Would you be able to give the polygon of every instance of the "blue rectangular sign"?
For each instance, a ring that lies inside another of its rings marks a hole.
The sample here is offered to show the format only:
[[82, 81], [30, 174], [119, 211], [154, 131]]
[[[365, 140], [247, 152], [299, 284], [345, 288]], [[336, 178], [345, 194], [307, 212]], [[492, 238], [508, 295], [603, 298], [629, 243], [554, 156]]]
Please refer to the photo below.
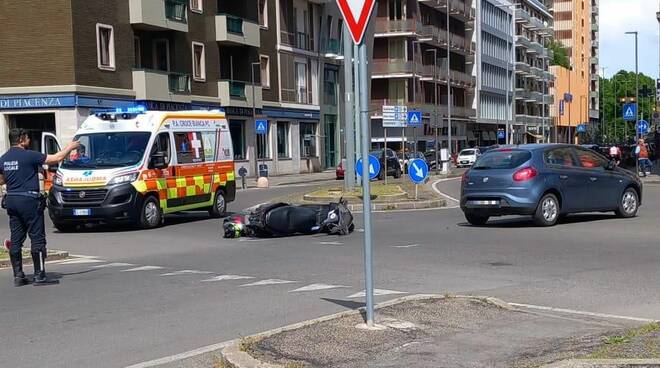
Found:
[[634, 103], [623, 104], [623, 111], [622, 109], [623, 119], [626, 121], [636, 121], [637, 119], [637, 105], [638, 104]]
[[255, 120], [255, 130], [257, 134], [263, 134], [261, 135], [267, 134], [268, 130], [268, 121], [266, 120], [261, 119], [259, 120]]
[[581, 124], [577, 125], [577, 132], [580, 133], [586, 133], [587, 131], [587, 125], [585, 124]]
[[565, 112], [565, 104], [564, 100], [560, 100], [559, 103], [559, 110], [560, 116], [563, 116]]
[[407, 114], [407, 125], [410, 127], [420, 127], [423, 125], [422, 122], [422, 115], [421, 111], [409, 111]]

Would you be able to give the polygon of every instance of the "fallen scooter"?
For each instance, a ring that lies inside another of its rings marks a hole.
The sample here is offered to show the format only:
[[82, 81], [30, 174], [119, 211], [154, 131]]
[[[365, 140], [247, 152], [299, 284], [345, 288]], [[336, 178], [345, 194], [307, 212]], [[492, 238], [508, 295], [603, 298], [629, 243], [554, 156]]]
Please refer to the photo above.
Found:
[[347, 202], [343, 199], [338, 202], [325, 205], [294, 205], [286, 203], [263, 204], [255, 207], [245, 213], [232, 216], [223, 221], [224, 238], [238, 238], [243, 236], [264, 238], [281, 237], [325, 233], [331, 235], [347, 235], [354, 231], [353, 217], [347, 206]]

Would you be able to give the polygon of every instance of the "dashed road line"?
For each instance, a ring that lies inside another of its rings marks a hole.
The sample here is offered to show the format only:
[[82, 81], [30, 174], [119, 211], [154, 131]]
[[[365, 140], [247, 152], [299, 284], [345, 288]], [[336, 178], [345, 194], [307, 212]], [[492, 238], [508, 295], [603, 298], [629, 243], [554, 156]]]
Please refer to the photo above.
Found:
[[208, 279], [200, 281], [203, 282], [216, 282], [220, 281], [237, 280], [253, 279], [256, 278], [251, 276], [235, 275], [221, 275]]
[[87, 258], [80, 258], [82, 259], [77, 259], [67, 260], [59, 263], [59, 265], [66, 265], [85, 264], [100, 263], [104, 263], [107, 261], [103, 260]]
[[201, 275], [210, 274], [214, 273], [209, 271], [189, 270], [182, 270], [178, 271], [162, 274], [159, 276], [171, 276], [190, 275]]
[[398, 248], [411, 248], [418, 247], [421, 245], [419, 244], [410, 244], [408, 245], [403, 245], [393, 246], [391, 247]]
[[131, 272], [148, 271], [155, 270], [164, 269], [164, 267], [158, 266], [141, 266], [139, 267], [132, 268], [130, 269], [122, 270], [119, 272]]
[[343, 245], [344, 243], [336, 241], [327, 241], [325, 242], [317, 242], [317, 244], [324, 245]]
[[281, 284], [285, 284], [296, 283], [297, 281], [284, 280], [280, 279], [264, 279], [266, 280], [262, 280], [255, 282], [241, 285], [241, 287], [258, 286], [274, 285]]
[[349, 286], [339, 285], [333, 285], [318, 283], [314, 284], [312, 284], [293, 290], [289, 291], [289, 293], [300, 292], [318, 291], [323, 290], [328, 290], [342, 288], [350, 288]]
[[[392, 295], [407, 294], [407, 292], [396, 291], [392, 290], [382, 289], [374, 289], [374, 296]], [[366, 292], [364, 290], [362, 291], [346, 297], [351, 299], [354, 298], [359, 298], [364, 297], [366, 296]]]
[[137, 266], [134, 264], [117, 262], [116, 263], [112, 263], [100, 265], [92, 266], [92, 268], [99, 269], [107, 268], [124, 267]]

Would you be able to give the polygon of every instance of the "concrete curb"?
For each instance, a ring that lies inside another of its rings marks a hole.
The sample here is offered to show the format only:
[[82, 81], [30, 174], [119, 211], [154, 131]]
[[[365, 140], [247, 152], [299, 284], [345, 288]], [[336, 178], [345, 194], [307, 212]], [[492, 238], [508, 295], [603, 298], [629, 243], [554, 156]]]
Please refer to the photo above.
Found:
[[653, 367], [657, 368], [660, 367], [660, 359], [605, 359], [593, 360], [571, 359], [544, 366], [546, 368], [621, 368], [625, 367], [636, 368], [649, 368]]
[[[375, 306], [376, 310], [411, 301], [434, 300], [438, 300], [459, 298], [479, 300], [510, 311], [519, 311], [502, 300], [496, 298], [480, 296], [463, 296], [465, 295], [448, 296], [436, 294], [415, 294], [417, 295], [406, 296], [380, 303]], [[276, 365], [260, 361], [249, 354], [240, 350], [240, 339], [238, 340], [233, 340], [228, 347], [224, 348], [221, 353], [226, 360], [237, 368], [286, 368], [281, 365]], [[364, 307], [356, 310], [352, 310], [338, 313], [294, 324], [246, 337], [244, 338], [255, 341], [259, 341], [279, 333], [298, 329], [335, 319], [356, 315], [364, 312]]]
[[[49, 262], [54, 261], [65, 259], [69, 257], [69, 252], [65, 251], [54, 251], [53, 253], [49, 253], [47, 258]], [[11, 268], [11, 264], [9, 259], [0, 259], [0, 269]], [[23, 257], [23, 265], [29, 265], [33, 263], [30, 257]]]
[[[404, 210], [424, 209], [439, 208], [446, 206], [446, 201], [443, 199], [437, 199], [433, 200], [430, 200], [414, 202], [406, 202], [384, 203], [372, 203], [371, 207], [372, 211]], [[362, 212], [364, 208], [362, 204], [349, 204], [348, 207], [351, 212]]]

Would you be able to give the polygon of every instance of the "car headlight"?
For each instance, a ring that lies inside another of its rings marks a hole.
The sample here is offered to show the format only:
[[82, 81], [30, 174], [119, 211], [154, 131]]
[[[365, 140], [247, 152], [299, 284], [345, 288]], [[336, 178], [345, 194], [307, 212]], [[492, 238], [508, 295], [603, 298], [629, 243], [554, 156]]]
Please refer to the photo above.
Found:
[[139, 173], [135, 172], [135, 173], [128, 174], [117, 176], [111, 179], [108, 183], [108, 185], [114, 185], [118, 184], [131, 183], [137, 180]]
[[55, 185], [62, 186], [63, 184], [62, 174], [59, 172], [57, 172], [54, 177], [53, 180], [53, 184]]

